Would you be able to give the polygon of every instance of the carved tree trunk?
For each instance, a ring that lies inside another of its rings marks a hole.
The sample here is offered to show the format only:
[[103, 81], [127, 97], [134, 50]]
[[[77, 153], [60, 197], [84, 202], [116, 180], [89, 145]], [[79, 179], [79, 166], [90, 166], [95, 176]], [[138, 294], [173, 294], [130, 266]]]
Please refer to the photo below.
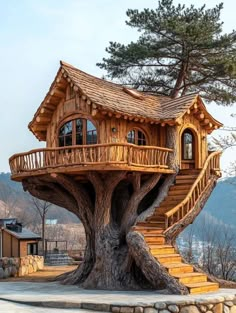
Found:
[[[87, 182], [80, 182], [71, 177], [64, 174], [54, 174], [29, 178], [23, 181], [24, 189], [29, 191], [32, 195], [60, 206], [64, 207], [78, 216], [84, 226], [87, 240], [84, 260], [82, 265], [74, 271], [61, 276], [60, 279], [63, 283], [70, 284], [78, 284], [86, 288], [107, 289], [111, 290], [138, 289], [151, 286], [138, 267], [141, 261], [141, 255], [134, 258], [128, 245], [126, 237], [137, 220], [139, 215], [148, 208], [150, 201], [145, 200], [154, 187], [156, 187], [161, 176], [160, 174], [154, 174], [142, 177], [140, 173], [135, 173], [131, 174], [124, 171], [110, 172], [106, 174], [99, 174], [96, 172], [88, 172], [87, 177]], [[156, 272], [156, 279], [155, 288], [159, 287], [163, 289], [163, 283]]]
[[174, 169], [177, 173], [179, 169], [179, 156], [178, 145], [175, 143], [178, 142], [178, 133], [176, 128], [178, 127], [174, 126], [167, 126], [167, 132], [166, 130], [167, 135], [166, 146], [169, 148], [173, 149], [173, 153], [170, 153], [168, 156], [168, 167]]

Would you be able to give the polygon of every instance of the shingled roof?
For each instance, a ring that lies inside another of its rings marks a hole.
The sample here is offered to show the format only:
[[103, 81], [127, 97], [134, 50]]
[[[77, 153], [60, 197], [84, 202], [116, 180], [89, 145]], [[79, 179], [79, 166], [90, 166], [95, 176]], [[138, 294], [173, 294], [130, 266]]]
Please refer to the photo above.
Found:
[[200, 97], [196, 94], [192, 94], [174, 99], [167, 97], [150, 95], [133, 89], [129, 89], [118, 84], [101, 79], [88, 74], [76, 68], [71, 65], [61, 61], [61, 65], [53, 83], [52, 84], [45, 98], [38, 109], [29, 125], [30, 130], [40, 139], [45, 140], [46, 136], [46, 126], [44, 130], [42, 125], [39, 132], [37, 131], [35, 126], [39, 125], [37, 117], [43, 114], [42, 108], [47, 108], [52, 103], [56, 110], [55, 101], [59, 102], [60, 98], [58, 94], [63, 94], [57, 87], [59, 85], [61, 80], [66, 79], [74, 88], [78, 92], [95, 105], [96, 109], [106, 111], [112, 114], [116, 113], [122, 116], [139, 118], [143, 119], [147, 122], [152, 122], [159, 123], [167, 121], [175, 121], [183, 116], [189, 108], [191, 108], [196, 102], [200, 104], [202, 110], [207, 113], [208, 117], [215, 126], [220, 127], [222, 124], [214, 119], [207, 111]]

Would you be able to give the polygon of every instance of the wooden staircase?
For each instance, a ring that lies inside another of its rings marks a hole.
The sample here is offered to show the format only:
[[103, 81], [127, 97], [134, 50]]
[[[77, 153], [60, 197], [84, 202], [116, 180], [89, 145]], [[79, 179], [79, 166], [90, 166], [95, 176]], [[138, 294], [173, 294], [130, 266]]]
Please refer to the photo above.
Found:
[[[188, 288], [190, 294], [202, 293], [215, 291], [219, 289], [218, 283], [208, 281], [207, 275], [195, 271], [192, 265], [185, 263], [180, 255], [173, 246], [167, 243], [165, 236], [165, 231], [180, 221], [183, 217], [189, 213], [196, 203], [211, 181], [211, 170], [215, 170], [218, 166], [212, 155], [209, 159], [208, 164], [201, 170], [181, 170], [176, 177], [175, 184], [171, 186], [166, 197], [155, 210], [153, 214], [143, 222], [138, 222], [133, 228], [134, 231], [138, 231], [143, 235], [152, 255], [161, 263], [171, 276], [175, 277], [180, 282]], [[195, 200], [192, 206], [187, 202], [192, 200], [192, 193]]]

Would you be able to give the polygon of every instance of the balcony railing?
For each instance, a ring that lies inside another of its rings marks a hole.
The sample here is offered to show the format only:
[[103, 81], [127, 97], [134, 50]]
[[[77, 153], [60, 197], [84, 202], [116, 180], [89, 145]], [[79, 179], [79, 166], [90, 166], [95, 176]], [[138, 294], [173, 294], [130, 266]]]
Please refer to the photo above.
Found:
[[24, 153], [15, 154], [9, 159], [10, 167], [12, 175], [23, 174], [21, 173], [53, 168], [71, 166], [80, 166], [84, 167], [94, 165], [122, 165], [133, 167], [156, 168], [168, 169], [167, 161], [168, 155], [173, 149], [151, 146], [141, 146], [125, 143], [108, 143], [106, 144], [82, 145], [53, 148], [45, 148], [37, 149]]

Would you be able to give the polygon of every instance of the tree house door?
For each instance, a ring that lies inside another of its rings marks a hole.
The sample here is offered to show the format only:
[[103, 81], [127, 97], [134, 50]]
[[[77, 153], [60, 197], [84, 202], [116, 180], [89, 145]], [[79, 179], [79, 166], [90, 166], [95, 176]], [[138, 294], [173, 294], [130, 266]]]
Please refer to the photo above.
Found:
[[186, 128], [182, 134], [181, 141], [181, 169], [192, 169], [196, 168], [196, 139], [192, 131], [193, 130], [187, 129]]

